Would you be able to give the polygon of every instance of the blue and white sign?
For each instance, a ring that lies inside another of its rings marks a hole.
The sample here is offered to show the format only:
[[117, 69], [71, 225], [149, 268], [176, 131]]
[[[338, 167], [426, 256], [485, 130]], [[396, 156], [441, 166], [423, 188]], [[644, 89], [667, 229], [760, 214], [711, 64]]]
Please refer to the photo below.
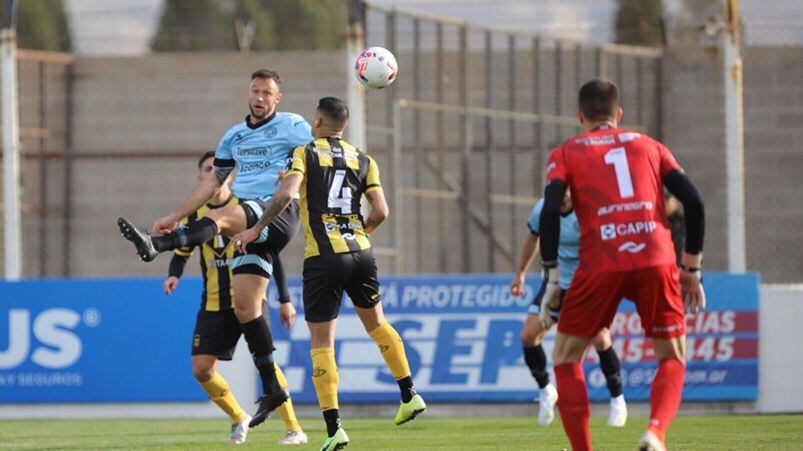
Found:
[[0, 282], [0, 402], [13, 403], [139, 401], [200, 401], [208, 399], [192, 377], [190, 358], [193, 326], [199, 300], [200, 281], [188, 281], [182, 288], [185, 297], [169, 298], [161, 293], [161, 279], [136, 280], [54, 280], [13, 282]]
[[[199, 302], [200, 280], [186, 277], [177, 293], [167, 298], [161, 291], [161, 279], [151, 279], [0, 282], [0, 403], [191, 401], [206, 401], [206, 396], [192, 377], [190, 358], [193, 325]], [[415, 385], [432, 402], [532, 401], [538, 390], [523, 361], [519, 334], [540, 278], [531, 276], [525, 297], [515, 298], [508, 293], [509, 275], [463, 275], [459, 276], [387, 277], [383, 279], [383, 304], [387, 318], [404, 338]], [[688, 361], [684, 400], [757, 400], [758, 391], [758, 275], [751, 275], [705, 274], [709, 309], [688, 320]], [[336, 351], [340, 380], [340, 399], [344, 402], [398, 402], [398, 388], [374, 342], [368, 336], [347, 299], [338, 320]], [[626, 398], [646, 401], [656, 366], [653, 348], [643, 337], [639, 320], [631, 303], [624, 301], [613, 323], [614, 345], [621, 359]], [[299, 311], [299, 321], [288, 334], [279, 324], [275, 299], [270, 304], [277, 360], [286, 373], [295, 402], [317, 403], [310, 376], [309, 335], [302, 316], [300, 279], [291, 277], [291, 293]], [[591, 400], [608, 400], [608, 393], [594, 351], [590, 351], [584, 364]], [[550, 356], [554, 331], [543, 342]]]
[[[510, 277], [504, 274], [383, 278], [383, 304], [387, 319], [405, 339], [406, 349], [416, 387], [431, 401], [478, 402], [530, 401], [536, 397], [537, 387], [524, 363], [519, 336], [529, 304], [540, 281], [539, 276], [529, 278], [526, 296], [514, 298], [508, 292]], [[756, 400], [758, 393], [758, 296], [759, 280], [757, 275], [705, 274], [709, 310], [688, 320], [688, 364], [684, 400]], [[340, 378], [340, 398], [346, 402], [398, 402], [398, 389], [374, 343], [366, 334], [350, 303], [346, 300], [338, 322], [335, 354]], [[614, 335], [614, 346], [621, 359], [625, 394], [630, 400], [648, 400], [650, 385], [657, 367], [651, 343], [644, 338], [639, 319], [631, 302], [623, 301], [611, 328]], [[288, 376], [295, 401], [315, 403], [316, 399], [310, 376], [308, 329], [302, 325], [288, 333], [276, 332], [278, 360]], [[588, 352], [584, 366], [591, 400], [601, 401], [609, 399], [604, 377], [598, 365], [596, 351]], [[544, 340], [545, 350], [550, 357], [554, 341], [554, 329]], [[298, 280], [293, 280], [293, 299], [302, 299]], [[272, 300], [273, 324], [277, 324], [276, 303]]]

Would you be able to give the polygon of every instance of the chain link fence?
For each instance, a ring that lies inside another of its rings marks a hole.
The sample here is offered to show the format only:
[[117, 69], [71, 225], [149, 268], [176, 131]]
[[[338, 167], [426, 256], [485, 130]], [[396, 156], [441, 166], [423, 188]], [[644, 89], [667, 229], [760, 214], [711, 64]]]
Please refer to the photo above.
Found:
[[543, 171], [550, 149], [580, 130], [576, 115], [576, 91], [581, 84], [594, 77], [608, 77], [619, 84], [627, 110], [625, 126], [661, 136], [661, 54], [660, 50], [580, 42], [476, 26], [460, 21], [435, 18], [413, 12], [368, 6], [365, 12], [366, 46], [383, 46], [394, 52], [400, 65], [399, 80], [385, 90], [367, 92], [368, 150], [380, 156], [394, 177], [391, 186], [385, 185], [394, 201], [395, 269], [403, 273], [502, 272], [513, 271], [530, 211], [543, 190]]

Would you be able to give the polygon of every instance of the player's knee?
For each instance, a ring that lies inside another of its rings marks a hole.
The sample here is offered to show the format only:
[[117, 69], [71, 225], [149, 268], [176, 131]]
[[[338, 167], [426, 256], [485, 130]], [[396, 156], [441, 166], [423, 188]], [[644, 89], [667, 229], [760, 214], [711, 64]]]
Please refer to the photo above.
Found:
[[599, 351], [603, 351], [607, 349], [612, 345], [612, 341], [609, 333], [600, 332], [593, 338], [592, 342], [595, 349]]
[[[235, 302], [233, 310], [235, 315], [240, 323], [244, 323], [252, 321], [258, 317], [260, 313], [260, 309], [259, 305], [253, 305], [253, 303], [245, 302]], [[235, 295], [236, 300], [238, 295]]]
[[521, 331], [520, 337], [521, 343], [523, 347], [528, 347], [537, 346], [540, 342], [541, 335], [536, 331], [526, 329]]
[[196, 380], [200, 382], [206, 382], [210, 380], [214, 375], [214, 371], [213, 366], [203, 361], [197, 361], [193, 360], [192, 364], [192, 368], [193, 374]]

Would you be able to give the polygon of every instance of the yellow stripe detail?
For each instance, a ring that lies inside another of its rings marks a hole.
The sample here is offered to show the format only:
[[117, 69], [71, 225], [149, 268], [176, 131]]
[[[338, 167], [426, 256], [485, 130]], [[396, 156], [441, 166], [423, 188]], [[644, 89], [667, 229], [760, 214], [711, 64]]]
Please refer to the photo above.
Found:
[[307, 179], [305, 176], [300, 187], [300, 215], [301, 223], [303, 224], [306, 244], [305, 245], [305, 258], [316, 256], [320, 254], [317, 242], [310, 225], [308, 202], [307, 195]]
[[[214, 263], [216, 257], [211, 247], [205, 244], [202, 247], [203, 256], [206, 266], [206, 311], [220, 311], [220, 290], [219, 269]], [[227, 266], [225, 270], [230, 270]]]
[[364, 231], [360, 231], [355, 234], [356, 235], [356, 239], [355, 240], [358, 244], [359, 245], [361, 250], [365, 250], [371, 247], [370, 241], [369, 241], [367, 237], [364, 233]]

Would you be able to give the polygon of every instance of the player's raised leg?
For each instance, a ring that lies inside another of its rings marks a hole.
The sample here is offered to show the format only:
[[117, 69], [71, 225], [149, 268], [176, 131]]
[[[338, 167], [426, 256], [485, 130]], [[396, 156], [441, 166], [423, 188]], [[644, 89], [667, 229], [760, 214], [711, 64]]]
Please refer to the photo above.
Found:
[[[539, 403], [538, 424], [545, 426], [551, 424], [555, 418], [554, 407], [558, 398], [557, 390], [550, 382], [547, 368], [547, 359], [541, 343], [546, 331], [541, 324], [538, 318], [538, 311], [533, 304], [530, 309], [520, 335], [524, 356], [524, 360], [539, 387]], [[536, 308], [540, 308], [540, 302]]]
[[308, 322], [310, 333], [311, 356], [313, 369], [312, 378], [321, 411], [327, 427], [327, 436], [321, 448], [322, 451], [327, 451], [340, 449], [348, 445], [349, 439], [340, 421], [337, 389], [339, 380], [334, 350], [334, 340], [336, 319], [320, 322]]
[[[277, 442], [281, 445], [288, 445], [305, 444], [308, 440], [307, 436], [303, 431], [297, 419], [291, 397], [286, 402], [277, 408], [277, 410], [285, 425], [286, 433], [284, 437]], [[280, 367], [276, 364], [275, 369], [277, 378], [281, 387], [289, 392], [289, 386], [285, 376]]]
[[134, 244], [138, 254], [143, 261], [152, 261], [159, 253], [169, 251], [183, 247], [200, 245], [212, 239], [219, 233], [227, 236], [231, 236], [245, 229], [246, 225], [246, 218], [242, 208], [237, 205], [231, 205], [219, 209], [211, 210], [203, 217], [197, 220], [189, 222], [184, 226], [173, 229], [170, 233], [151, 236], [145, 231], [135, 226], [124, 218], [118, 218], [118, 226], [122, 235]]
[[558, 406], [563, 426], [566, 433], [570, 440], [573, 451], [591, 450], [591, 442], [589, 426], [590, 406], [581, 359], [591, 340], [587, 338], [568, 335], [559, 331], [556, 337], [553, 355], [558, 394]]
[[248, 429], [248, 423], [251, 417], [245, 413], [230, 390], [227, 382], [216, 370], [216, 357], [212, 355], [192, 355], [192, 365], [193, 373], [196, 379], [212, 401], [232, 419], [230, 443], [236, 445], [244, 443], [247, 437]]
[[377, 303], [373, 308], [360, 308], [355, 305], [355, 309], [369, 335], [379, 347], [382, 356], [395, 379], [399, 387], [401, 397], [400, 406], [395, 417], [394, 422], [398, 425], [411, 421], [426, 410], [426, 404], [423, 399], [415, 390], [402, 339], [396, 330], [385, 319], [381, 303]]
[[624, 427], [627, 419], [627, 408], [622, 389], [621, 368], [619, 359], [614, 349], [609, 329], [607, 327], [600, 330], [593, 340], [593, 345], [598, 354], [600, 362], [600, 367], [606, 379], [607, 386], [611, 397], [609, 415], [607, 425], [611, 427]]

